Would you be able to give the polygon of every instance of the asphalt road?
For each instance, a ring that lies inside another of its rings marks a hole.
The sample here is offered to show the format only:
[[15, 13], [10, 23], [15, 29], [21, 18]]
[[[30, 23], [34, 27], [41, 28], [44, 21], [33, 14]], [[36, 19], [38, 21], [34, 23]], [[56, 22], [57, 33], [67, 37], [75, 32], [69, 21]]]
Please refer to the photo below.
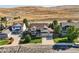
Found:
[[66, 50], [62, 50], [56, 51], [58, 50], [53, 50], [53, 53], [79, 53], [79, 48], [71, 48]]

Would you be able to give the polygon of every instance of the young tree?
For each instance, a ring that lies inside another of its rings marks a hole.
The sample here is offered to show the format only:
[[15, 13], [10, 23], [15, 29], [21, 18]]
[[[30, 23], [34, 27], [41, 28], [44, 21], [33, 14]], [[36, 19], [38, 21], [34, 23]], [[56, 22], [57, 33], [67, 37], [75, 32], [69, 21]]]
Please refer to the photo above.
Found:
[[58, 27], [58, 21], [56, 20], [54, 20], [53, 23], [54, 29], [57, 25]]
[[1, 17], [1, 21], [4, 22], [6, 27], [7, 27], [7, 21], [6, 17]]
[[7, 22], [8, 22], [5, 16], [4, 19], [6, 28], [7, 26]]
[[55, 33], [60, 34], [61, 32], [61, 26], [59, 25], [54, 28]]
[[26, 27], [29, 27], [28, 22], [28, 21], [29, 20], [25, 19], [24, 18], [23, 23], [25, 23]]
[[67, 31], [67, 37], [69, 42], [73, 42], [75, 38], [76, 40], [79, 35], [79, 30], [74, 27], [75, 26], [70, 26]]
[[53, 23], [50, 23], [48, 27], [52, 29], [54, 29], [53, 26], [54, 28]]
[[53, 22], [49, 24], [49, 27], [53, 29], [54, 29], [58, 26], [58, 22], [59, 21], [55, 20]]
[[55, 20], [48, 26], [54, 30], [54, 36], [55, 38], [59, 36], [61, 32], [61, 25], [57, 23], [59, 22], [56, 20]]
[[60, 34], [61, 30], [61, 25], [57, 23], [59, 22], [56, 20], [54, 20], [53, 23], [54, 32], [58, 34]]

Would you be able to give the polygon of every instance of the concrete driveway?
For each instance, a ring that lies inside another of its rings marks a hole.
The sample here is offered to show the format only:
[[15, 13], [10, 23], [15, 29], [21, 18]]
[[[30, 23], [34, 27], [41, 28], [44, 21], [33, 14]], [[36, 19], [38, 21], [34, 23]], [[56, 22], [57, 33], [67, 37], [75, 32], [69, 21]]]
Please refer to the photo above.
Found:
[[42, 40], [42, 44], [45, 45], [54, 45], [54, 41], [51, 39], [52, 40], [47, 40], [46, 37], [43, 37]]
[[8, 35], [10, 39], [10, 37], [14, 38], [14, 40], [12, 44], [10, 45], [13, 46], [19, 45], [20, 38], [19, 35], [11, 34], [12, 33], [8, 30], [6, 30], [2, 32], [9, 34]]

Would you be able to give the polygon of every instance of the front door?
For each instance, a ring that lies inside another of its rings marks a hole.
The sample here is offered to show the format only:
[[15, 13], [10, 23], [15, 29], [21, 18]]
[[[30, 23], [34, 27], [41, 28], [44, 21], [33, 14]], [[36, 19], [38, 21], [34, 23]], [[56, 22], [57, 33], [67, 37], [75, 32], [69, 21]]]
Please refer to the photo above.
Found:
[[47, 40], [52, 40], [52, 38], [53, 38], [51, 33], [49, 33], [46, 37]]

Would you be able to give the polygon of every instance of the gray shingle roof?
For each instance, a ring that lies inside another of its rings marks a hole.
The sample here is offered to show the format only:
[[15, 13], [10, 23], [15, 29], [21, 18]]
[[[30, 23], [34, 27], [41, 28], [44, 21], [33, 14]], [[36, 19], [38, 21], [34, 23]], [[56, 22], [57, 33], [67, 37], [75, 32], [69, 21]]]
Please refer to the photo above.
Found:
[[76, 26], [74, 27], [79, 28], [79, 22], [70, 22], [72, 23], [66, 22], [62, 22], [61, 25], [62, 23], [62, 27], [70, 25], [68, 26]]

